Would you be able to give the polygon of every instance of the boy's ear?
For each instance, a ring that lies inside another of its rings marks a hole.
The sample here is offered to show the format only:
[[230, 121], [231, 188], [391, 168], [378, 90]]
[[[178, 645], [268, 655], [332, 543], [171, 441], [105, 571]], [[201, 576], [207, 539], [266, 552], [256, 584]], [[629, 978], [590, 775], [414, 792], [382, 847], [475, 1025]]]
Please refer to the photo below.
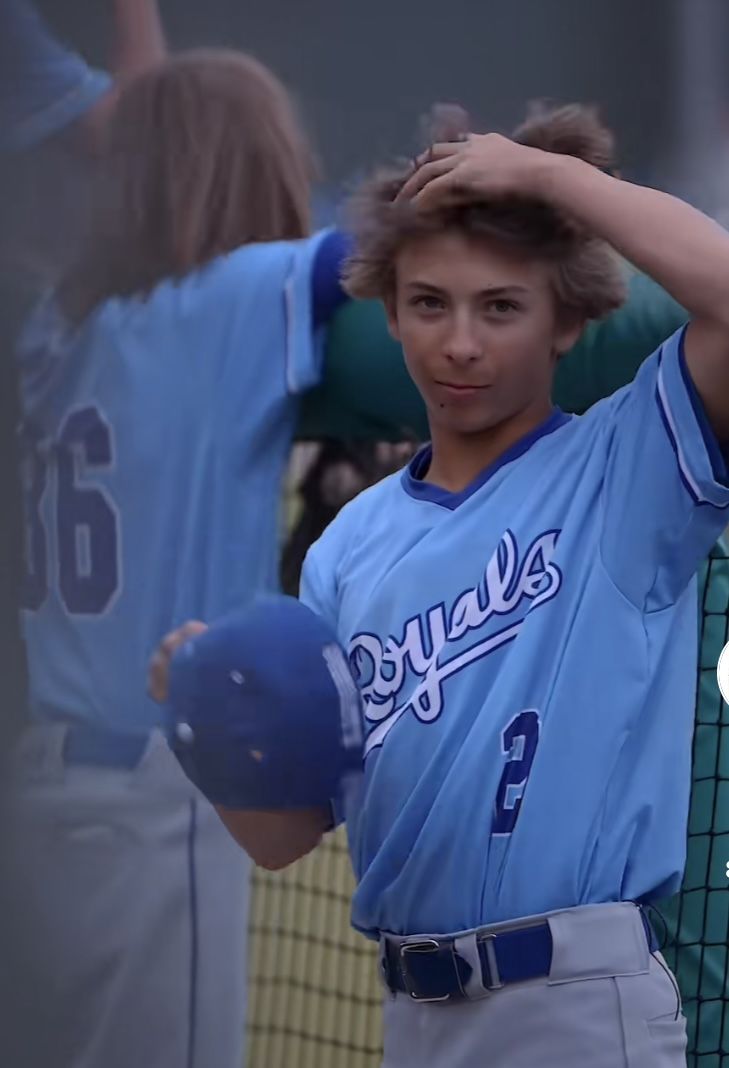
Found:
[[388, 329], [393, 339], [399, 342], [400, 338], [397, 316], [396, 303], [395, 295], [391, 294], [384, 298], [383, 303], [385, 311]]
[[581, 336], [586, 326], [586, 320], [570, 318], [564, 320], [559, 326], [555, 338], [554, 350], [559, 359], [572, 349], [576, 344]]

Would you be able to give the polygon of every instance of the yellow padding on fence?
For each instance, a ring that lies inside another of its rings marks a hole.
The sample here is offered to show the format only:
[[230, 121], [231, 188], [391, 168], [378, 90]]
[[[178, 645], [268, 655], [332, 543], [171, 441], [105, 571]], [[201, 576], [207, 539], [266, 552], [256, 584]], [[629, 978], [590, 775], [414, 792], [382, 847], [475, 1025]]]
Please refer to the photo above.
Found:
[[343, 829], [327, 838], [315, 852], [280, 874], [257, 870], [254, 879], [249, 955], [248, 1068], [377, 1068], [380, 1062], [382, 989], [378, 981], [376, 945], [352, 930], [349, 921], [351, 896], [354, 883]]

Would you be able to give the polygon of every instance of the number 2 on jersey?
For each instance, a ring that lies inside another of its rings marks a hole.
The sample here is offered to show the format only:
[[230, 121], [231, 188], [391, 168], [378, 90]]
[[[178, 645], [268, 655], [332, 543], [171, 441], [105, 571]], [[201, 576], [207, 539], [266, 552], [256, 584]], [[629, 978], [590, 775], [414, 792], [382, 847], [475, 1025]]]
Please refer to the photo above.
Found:
[[[37, 447], [29, 449], [23, 461], [26, 516], [25, 562], [26, 570], [23, 593], [23, 607], [37, 611], [48, 597], [50, 582], [49, 548], [52, 542], [55, 549], [59, 597], [71, 615], [99, 615], [108, 608], [119, 587], [119, 524], [117, 510], [106, 492], [97, 486], [84, 485], [82, 479], [88, 469], [105, 470], [113, 465], [112, 433], [108, 423], [96, 408], [88, 407], [71, 412], [63, 422], [57, 441], [42, 452]], [[43, 496], [54, 479], [56, 492], [55, 507], [50, 511], [51, 521], [46, 525], [42, 512]]]
[[517, 714], [502, 732], [502, 751], [507, 759], [497, 792], [492, 829], [492, 834], [497, 836], [510, 835], [514, 830], [518, 817], [537, 748], [540, 730], [540, 715], [535, 709], [528, 709]]

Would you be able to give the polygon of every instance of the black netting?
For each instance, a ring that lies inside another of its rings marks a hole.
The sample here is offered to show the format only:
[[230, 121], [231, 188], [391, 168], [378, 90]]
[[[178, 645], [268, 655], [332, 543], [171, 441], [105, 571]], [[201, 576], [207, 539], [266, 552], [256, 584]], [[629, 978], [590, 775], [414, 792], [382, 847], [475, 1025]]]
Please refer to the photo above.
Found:
[[727, 876], [729, 861], [729, 707], [723, 702], [717, 685], [716, 666], [722, 647], [729, 642], [729, 555], [717, 546], [701, 576], [700, 597], [700, 662], [697, 687], [697, 707], [693, 757], [693, 777], [686, 870], [681, 894], [659, 909], [667, 924], [664, 953], [679, 982], [688, 1023], [688, 1068], [729, 1068], [729, 1015], [727, 957], [729, 938], [729, 880]]

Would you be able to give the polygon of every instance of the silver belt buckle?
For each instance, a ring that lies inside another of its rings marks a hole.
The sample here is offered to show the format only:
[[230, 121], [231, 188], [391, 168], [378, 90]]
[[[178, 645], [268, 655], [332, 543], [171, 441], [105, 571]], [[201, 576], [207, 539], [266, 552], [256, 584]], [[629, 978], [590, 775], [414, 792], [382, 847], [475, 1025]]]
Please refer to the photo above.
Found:
[[441, 948], [439, 942], [434, 939], [426, 939], [415, 942], [405, 942], [400, 945], [401, 970], [406, 991], [411, 999], [420, 1003], [428, 1003], [443, 1002], [450, 999], [450, 994], [438, 997], [418, 996], [411, 986], [405, 958], [408, 953], [429, 953], [436, 952]]

